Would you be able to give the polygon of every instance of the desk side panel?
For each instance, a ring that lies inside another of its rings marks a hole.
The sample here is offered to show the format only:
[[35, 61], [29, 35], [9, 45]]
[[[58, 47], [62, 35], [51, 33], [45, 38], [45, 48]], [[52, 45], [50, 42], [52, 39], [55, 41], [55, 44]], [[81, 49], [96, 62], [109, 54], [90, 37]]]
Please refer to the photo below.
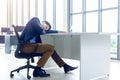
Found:
[[60, 35], [58, 36], [54, 36], [54, 42], [55, 48], [62, 58], [66, 58], [71, 59], [80, 60], [80, 44], [79, 46], [80, 42], [80, 36], [78, 35]]
[[91, 34], [90, 34], [82, 34], [80, 38], [81, 42], [81, 65], [80, 63], [81, 69], [81, 74], [80, 72], [81, 77], [80, 75], [81, 80], [108, 80], [109, 75], [110, 59], [110, 36], [108, 35]]
[[42, 43], [44, 43], [54, 45], [53, 38], [51, 35], [41, 35]]

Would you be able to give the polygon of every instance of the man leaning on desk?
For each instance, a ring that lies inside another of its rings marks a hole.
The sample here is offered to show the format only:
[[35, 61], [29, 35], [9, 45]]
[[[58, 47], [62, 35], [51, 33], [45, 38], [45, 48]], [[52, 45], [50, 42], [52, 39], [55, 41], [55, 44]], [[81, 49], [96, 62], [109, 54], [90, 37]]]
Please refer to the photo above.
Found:
[[47, 21], [42, 21], [41, 24], [39, 18], [35, 17], [33, 17], [33, 18], [29, 20], [24, 29], [20, 37], [20, 41], [24, 43], [30, 43], [28, 44], [22, 45], [20, 49], [21, 51], [27, 53], [25, 54], [29, 53], [28, 54], [33, 52], [34, 53], [39, 53], [43, 55], [38, 61], [36, 67], [33, 72], [33, 76], [36, 77], [47, 77], [51, 75], [49, 74], [44, 71], [43, 72], [42, 66], [43, 68], [45, 64], [51, 55], [52, 58], [60, 68], [63, 67], [65, 73], [69, 73], [68, 72], [73, 70], [77, 68], [78, 67], [73, 67], [64, 62], [61, 58], [57, 53], [55, 49], [54, 50], [54, 46], [49, 44], [45, 44], [41, 43], [40, 35], [42, 35], [48, 33], [58, 33], [60, 32], [61, 33], [65, 31], [51, 30], [50, 31], [51, 27], [51, 26], [49, 22]]

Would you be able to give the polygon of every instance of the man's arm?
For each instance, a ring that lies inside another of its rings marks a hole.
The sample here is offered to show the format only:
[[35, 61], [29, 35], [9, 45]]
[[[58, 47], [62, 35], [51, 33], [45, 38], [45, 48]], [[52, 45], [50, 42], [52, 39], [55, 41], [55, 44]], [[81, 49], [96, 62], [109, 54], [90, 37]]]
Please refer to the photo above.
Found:
[[65, 31], [61, 31], [55, 30], [49, 30], [45, 32], [48, 33], [67, 33]]

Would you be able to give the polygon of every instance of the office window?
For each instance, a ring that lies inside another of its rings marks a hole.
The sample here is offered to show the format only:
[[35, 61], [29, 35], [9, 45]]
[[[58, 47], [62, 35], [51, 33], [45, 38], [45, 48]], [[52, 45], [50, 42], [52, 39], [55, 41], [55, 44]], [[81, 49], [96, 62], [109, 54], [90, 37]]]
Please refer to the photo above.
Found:
[[118, 11], [116, 9], [115, 10], [111, 10], [103, 11], [102, 14], [102, 32], [117, 32], [117, 22], [118, 18], [117, 20], [118, 16], [118, 13], [117, 15]]
[[[74, 6], [78, 3], [75, 3], [78, 0], [75, 0], [76, 1], [72, 0], [73, 4], [72, 6], [71, 4], [72, 10], [73, 11], [69, 14], [73, 14], [68, 16], [72, 17], [70, 21], [72, 21], [71, 24], [73, 25], [71, 25], [74, 31], [75, 29], [75, 31], [79, 28], [75, 26], [77, 26], [77, 23], [80, 18], [81, 17], [75, 16], [77, 15], [73, 13], [75, 12], [79, 12], [76, 14], [78, 15], [80, 14], [82, 18], [80, 22], [82, 23], [80, 24], [85, 24], [79, 29], [81, 29], [80, 31], [81, 33], [83, 27], [83, 31], [86, 32], [99, 32], [97, 31], [104, 32], [117, 32], [118, 26], [119, 26], [118, 23], [118, 17], [119, 19], [118, 10], [119, 10], [118, 5], [119, 0], [82, 0], [82, 1], [80, 0], [82, 3], [85, 2], [87, 3], [82, 4], [83, 9], [87, 12], [85, 13], [86, 12], [79, 13], [81, 10]], [[111, 53], [111, 58], [118, 58], [119, 56], [117, 56], [117, 54], [118, 53], [118, 55], [120, 55], [118, 51], [117, 53], [117, 49], [117, 45], [120, 45], [118, 44], [117, 43], [117, 38], [119, 36], [112, 35], [111, 38], [111, 42], [110, 46], [111, 50], [112, 55]], [[98, 5], [101, 8], [103, 9], [100, 11], [98, 9]], [[98, 16], [98, 12], [100, 12], [99, 14]], [[103, 3], [98, 3], [101, 2]], [[99, 27], [98, 25], [99, 23]]]
[[82, 0], [72, 0], [73, 7], [72, 12], [73, 13], [82, 12]]
[[64, 0], [56, 0], [56, 29], [59, 30], [64, 30], [63, 26], [64, 28], [63, 24], [63, 20], [64, 22], [63, 17], [64, 17], [63, 14], [63, 4]]
[[102, 0], [102, 8], [106, 8], [117, 7], [118, 3], [118, 0]]
[[17, 12], [16, 9], [17, 8], [16, 4], [17, 0], [13, 0], [13, 10], [12, 8], [13, 12], [12, 11], [13, 14], [12, 15], [13, 19], [13, 23], [15, 26], [17, 22], [16, 17]]
[[[13, 4], [10, 5], [14, 6], [10, 9], [13, 10], [13, 14], [12, 12], [13, 18], [13, 24], [20, 25], [25, 25], [29, 20], [31, 18], [35, 16], [35, 1], [33, 0], [12, 0]], [[9, 2], [9, 4], [10, 4], [10, 3]]]
[[21, 8], [22, 4], [22, 1], [20, 0], [16, 1], [18, 2], [17, 6], [18, 4], [18, 9], [17, 7], [18, 11], [17, 15], [18, 14], [17, 16], [18, 20], [18, 24], [16, 25], [22, 25], [22, 6]]
[[95, 10], [99, 9], [98, 8], [98, 0], [86, 0], [86, 11]]
[[29, 4], [28, 0], [24, 0], [24, 26], [28, 21], [28, 2]]
[[98, 12], [94, 12], [90, 13], [87, 13], [86, 16], [86, 32], [98, 32]]
[[0, 0], [0, 11], [1, 9], [0, 18], [0, 27], [7, 27], [7, 0]]
[[[117, 24], [118, 18], [117, 20], [118, 16], [117, 12], [118, 14], [117, 10], [106, 10], [108, 11], [103, 11], [102, 18], [102, 32], [111, 32], [109, 33], [113, 32], [117, 32], [117, 28], [118, 22]], [[117, 36], [116, 35], [112, 35], [111, 38], [111, 45], [110, 43], [111, 51], [111, 58], [117, 58], [117, 53], [116, 55], [117, 51]]]
[[[12, 15], [11, 19], [10, 19], [12, 23], [10, 24], [18, 25], [22, 25], [23, 23], [22, 24], [23, 19], [22, 21], [23, 16], [22, 12], [25, 10], [23, 9], [24, 3], [23, 5], [22, 0], [12, 0], [13, 3], [11, 3], [12, 8], [11, 6], [10, 10], [12, 11]], [[9, 2], [9, 4], [10, 4], [10, 3]]]
[[77, 14], [79, 15], [73, 15], [72, 18], [72, 25], [70, 30], [73, 32], [82, 32], [82, 14]]
[[30, 18], [35, 17], [35, 0], [30, 0]]
[[40, 19], [40, 21], [43, 21], [43, 0], [38, 0], [38, 16]]
[[52, 26], [53, 24], [53, 0], [46, 0], [46, 20], [49, 21]]

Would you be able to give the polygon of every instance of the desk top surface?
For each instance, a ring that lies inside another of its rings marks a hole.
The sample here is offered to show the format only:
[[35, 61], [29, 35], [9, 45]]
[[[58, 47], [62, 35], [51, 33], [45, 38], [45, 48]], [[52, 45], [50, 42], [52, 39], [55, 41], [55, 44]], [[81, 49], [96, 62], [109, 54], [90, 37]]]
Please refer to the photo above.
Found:
[[70, 33], [54, 33], [44, 34], [47, 35], [77, 35], [88, 34], [92, 34], [105, 35], [120, 35], [120, 33], [109, 33], [97, 32], [74, 32]]
[[[55, 33], [43, 34], [46, 35], [77, 35], [88, 34], [92, 34], [105, 35], [120, 35], [120, 33], [109, 33], [97, 32], [73, 32], [69, 33]], [[3, 36], [15, 36], [15, 34], [11, 34], [3, 35], [5, 34], [0, 34], [1, 38]]]

